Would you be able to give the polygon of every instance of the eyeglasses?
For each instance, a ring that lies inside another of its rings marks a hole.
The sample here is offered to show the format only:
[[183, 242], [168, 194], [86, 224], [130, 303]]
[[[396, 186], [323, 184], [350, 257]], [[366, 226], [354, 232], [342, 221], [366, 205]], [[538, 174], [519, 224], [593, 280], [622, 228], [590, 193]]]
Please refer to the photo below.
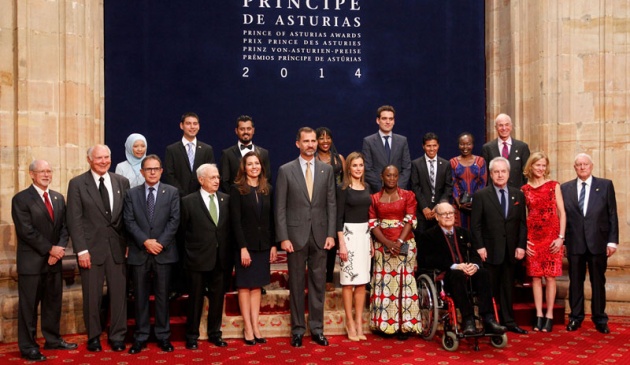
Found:
[[41, 174], [52, 174], [52, 170], [33, 170], [34, 173]]
[[437, 213], [439, 216], [444, 217], [449, 217], [454, 216], [454, 212], [450, 211], [452, 212]]
[[150, 173], [155, 173], [159, 172], [162, 168], [160, 167], [157, 167], [153, 168], [143, 168], [143, 171]]

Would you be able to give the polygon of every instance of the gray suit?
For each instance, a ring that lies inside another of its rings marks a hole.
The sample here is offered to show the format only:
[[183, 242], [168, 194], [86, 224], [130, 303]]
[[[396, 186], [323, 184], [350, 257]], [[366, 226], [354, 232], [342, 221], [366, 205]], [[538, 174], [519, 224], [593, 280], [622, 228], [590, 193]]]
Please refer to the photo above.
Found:
[[364, 161], [365, 165], [365, 180], [370, 185], [371, 191], [376, 192], [381, 190], [382, 184], [380, 175], [383, 168], [388, 165], [393, 165], [397, 167], [399, 171], [399, 175], [398, 186], [404, 189], [407, 189], [411, 173], [411, 161], [407, 138], [398, 134], [391, 133], [392, 137], [390, 159], [388, 160], [383, 142], [378, 132], [364, 138], [363, 143], [362, 152], [365, 157]]
[[126, 265], [125, 261], [126, 243], [123, 216], [123, 206], [125, 194], [129, 188], [129, 181], [126, 177], [109, 172], [111, 180], [113, 197], [111, 217], [107, 215], [97, 186], [91, 172], [91, 170], [70, 180], [68, 190], [67, 223], [74, 251], [78, 253], [85, 250], [89, 252], [92, 265], [90, 269], [80, 268], [83, 293], [83, 310], [88, 339], [100, 336], [102, 329], [100, 320], [101, 304], [104, 280], [106, 276], [111, 314], [109, 336], [109, 341], [123, 341], [126, 334], [127, 323], [126, 276]]
[[[179, 260], [175, 237], [179, 226], [180, 216], [180, 202], [177, 188], [160, 182], [153, 193], [155, 198], [155, 207], [152, 219], [148, 216], [146, 192], [146, 184], [140, 185], [129, 190], [126, 195], [124, 209], [124, 220], [130, 237], [129, 246], [128, 263], [132, 271], [135, 295], [136, 329], [134, 335], [135, 340], [143, 342], [148, 340], [150, 328], [149, 314], [150, 275], [153, 271], [153, 288], [155, 295], [155, 332], [157, 340], [168, 340], [170, 336], [170, 323], [168, 295], [171, 270], [171, 265]], [[156, 255], [149, 254], [143, 243], [148, 239], [156, 239], [163, 247], [162, 251]]]
[[290, 300], [292, 335], [302, 335], [306, 332], [304, 299], [305, 271], [308, 265], [308, 283], [309, 327], [312, 335], [323, 334], [323, 310], [325, 291], [326, 252], [324, 248], [326, 237], [336, 237], [336, 204], [334, 174], [331, 166], [314, 159], [313, 174], [313, 199], [309, 200], [304, 174], [300, 165], [299, 158], [280, 167], [276, 183], [276, 241], [290, 240], [295, 252], [288, 254]]

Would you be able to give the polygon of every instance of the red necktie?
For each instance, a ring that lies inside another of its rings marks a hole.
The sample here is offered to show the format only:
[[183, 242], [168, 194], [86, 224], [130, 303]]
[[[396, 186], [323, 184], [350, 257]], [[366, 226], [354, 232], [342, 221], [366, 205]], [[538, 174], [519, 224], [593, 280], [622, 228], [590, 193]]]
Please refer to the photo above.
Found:
[[48, 194], [47, 192], [44, 192], [43, 195], [45, 202], [46, 207], [50, 216], [53, 221], [54, 219], [54, 214], [53, 210], [52, 205], [49, 199]]
[[507, 159], [509, 158], [509, 153], [507, 145], [507, 142], [503, 142], [502, 154], [502, 158], [503, 157]]

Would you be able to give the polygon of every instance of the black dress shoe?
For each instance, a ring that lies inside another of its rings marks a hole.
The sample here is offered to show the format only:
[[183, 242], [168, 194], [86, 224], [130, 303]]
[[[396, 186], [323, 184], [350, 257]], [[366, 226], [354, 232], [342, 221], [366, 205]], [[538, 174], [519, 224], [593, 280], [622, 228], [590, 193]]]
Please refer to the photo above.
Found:
[[607, 324], [605, 323], [601, 324], [596, 324], [595, 326], [597, 331], [603, 334], [609, 334], [610, 332], [610, 330]]
[[163, 339], [165, 340], [158, 340], [157, 342], [158, 346], [162, 351], [167, 352], [173, 352], [174, 350], [174, 348], [170, 341], [167, 339]]
[[566, 328], [567, 331], [575, 331], [581, 327], [581, 322], [580, 322], [576, 320], [570, 320]]
[[328, 340], [326, 338], [323, 334], [314, 334], [316, 335], [312, 335], [312, 340], [316, 342], [319, 345], [324, 346], [328, 346], [329, 344]]
[[50, 344], [46, 342], [44, 346], [44, 349], [49, 350], [72, 350], [77, 348], [79, 346], [75, 343], [71, 343], [64, 341], [66, 340], [61, 339], [59, 343], [55, 344]]
[[264, 338], [263, 337], [259, 338], [255, 336], [254, 335], [254, 339], [256, 343], [264, 344], [267, 343], [267, 340]]
[[[484, 321], [484, 331], [489, 334], [494, 334], [501, 335], [505, 333], [509, 328], [502, 326], [493, 319], [489, 320]], [[518, 329], [524, 331], [517, 326], [512, 327]]]
[[176, 291], [173, 291], [169, 293], [169, 298], [168, 296], [169, 301], [172, 301], [177, 299], [182, 296], [182, 294]]
[[146, 342], [144, 341], [135, 341], [128, 351], [129, 354], [137, 354], [141, 352], [143, 348], [147, 347], [146, 346]]
[[515, 333], [520, 334], [528, 334], [528, 331], [521, 328], [517, 325], [512, 325], [514, 326], [507, 326], [507, 330], [508, 330]]
[[476, 328], [475, 323], [473, 319], [465, 319], [463, 325], [463, 329], [462, 331], [464, 335], [472, 335], [476, 334]]
[[21, 354], [22, 358], [32, 361], [38, 362], [47, 360], [46, 359], [46, 358], [38, 349], [34, 349], [32, 350]]
[[229, 344], [220, 337], [216, 337], [214, 338], [208, 338], [208, 342], [212, 343], [213, 344], [218, 347], [225, 347]]
[[397, 332], [396, 335], [396, 337], [398, 340], [405, 341], [409, 339], [409, 333]]
[[291, 345], [293, 347], [302, 347], [302, 343], [303, 335], [295, 334], [293, 336], [292, 334]]
[[197, 340], [192, 340], [188, 339], [187, 338], [185, 346], [187, 348], [185, 349], [194, 350], [198, 349], [198, 347]]
[[89, 339], [87, 343], [87, 350], [91, 352], [98, 352], [102, 351], [102, 349], [99, 336], [94, 338], [90, 339]]
[[113, 351], [116, 352], [120, 352], [125, 350], [125, 345], [123, 341], [109, 341], [110, 346]]

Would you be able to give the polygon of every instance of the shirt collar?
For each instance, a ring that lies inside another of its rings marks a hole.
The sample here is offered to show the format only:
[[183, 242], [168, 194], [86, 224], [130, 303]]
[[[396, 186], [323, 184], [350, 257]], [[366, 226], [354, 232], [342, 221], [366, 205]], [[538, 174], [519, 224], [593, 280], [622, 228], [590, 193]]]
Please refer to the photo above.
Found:
[[188, 143], [192, 143], [194, 148], [195, 147], [197, 146], [197, 138], [196, 138], [192, 141], [187, 140], [185, 137], [182, 137], [182, 142], [185, 148], [186, 147]]
[[388, 133], [390, 134], [385, 134], [379, 129], [378, 133], [379, 133], [380, 138], [383, 139], [384, 136], [389, 136], [390, 138], [389, 140], [391, 141], [392, 138], [391, 137], [393, 136], [393, 132]]
[[100, 178], [103, 177], [104, 179], [104, 183], [110, 181], [110, 177], [108, 172], [103, 175], [102, 176], [97, 174], [97, 173], [92, 170], [90, 170], [91, 173], [95, 182], [98, 184], [96, 185], [100, 184]]
[[50, 195], [49, 189], [43, 190], [35, 185], [36, 184], [32, 184], [32, 185], [36, 190], [40, 197], [43, 197], [44, 192], [48, 192], [49, 197]]

